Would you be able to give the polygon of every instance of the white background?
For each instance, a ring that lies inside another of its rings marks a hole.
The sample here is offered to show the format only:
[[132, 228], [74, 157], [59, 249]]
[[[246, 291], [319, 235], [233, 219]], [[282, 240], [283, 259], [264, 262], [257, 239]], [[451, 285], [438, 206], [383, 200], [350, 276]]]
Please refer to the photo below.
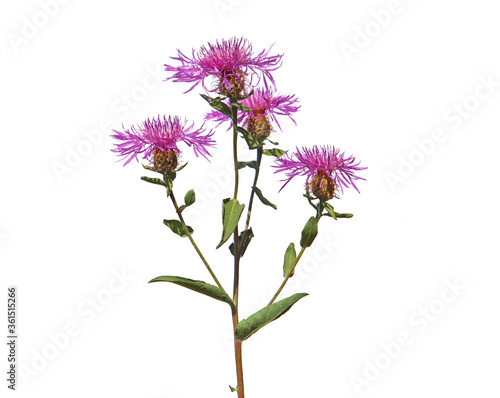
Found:
[[[2, 33], [0, 183], [0, 239], [2, 308], [9, 284], [18, 286], [18, 363], [24, 367], [17, 384], [19, 397], [150, 397], [155, 398], [232, 397], [227, 384], [236, 385], [229, 309], [223, 304], [170, 284], [146, 284], [151, 278], [169, 273], [212, 282], [187, 240], [173, 235], [161, 222], [175, 215], [161, 188], [139, 181], [145, 172], [136, 161], [123, 168], [112, 152], [111, 127], [128, 126], [159, 114], [186, 116], [200, 125], [208, 105], [188, 85], [160, 81], [168, 76], [161, 70], [179, 48], [186, 52], [217, 39], [243, 35], [253, 42], [255, 52], [274, 44], [273, 53], [284, 53], [283, 66], [275, 74], [279, 92], [298, 95], [302, 105], [296, 123], [283, 120], [284, 131], [272, 134], [285, 150], [299, 145], [334, 144], [366, 165], [359, 194], [351, 189], [334, 205], [338, 211], [355, 213], [353, 220], [321, 220], [319, 236], [281, 297], [298, 292], [310, 293], [287, 314], [245, 342], [243, 349], [247, 397], [357, 397], [353, 374], [366, 381], [359, 390], [367, 397], [499, 396], [498, 243], [498, 162], [500, 85], [499, 10], [494, 0], [407, 0], [391, 5], [386, 1], [153, 1], [67, 1], [44, 11], [43, 1], [2, 2], [0, 13]], [[301, 228], [312, 212], [303, 196], [303, 181], [296, 180], [278, 194], [279, 184], [266, 157], [260, 187], [279, 211], [255, 203], [253, 223], [256, 236], [242, 262], [241, 313], [244, 318], [265, 305], [280, 284], [283, 253], [289, 242], [299, 243]], [[231, 165], [230, 136], [223, 128], [216, 132], [218, 147], [210, 164], [186, 151], [183, 158], [190, 165], [176, 179], [177, 197], [195, 187], [199, 206], [187, 216], [200, 245], [226, 289], [231, 290], [231, 258], [226, 246], [215, 252], [220, 234], [220, 200], [231, 195], [232, 183], [224, 169]], [[243, 170], [241, 202], [246, 203], [252, 171]], [[393, 344], [405, 332], [412, 343], [398, 351]], [[7, 367], [6, 344], [2, 344], [0, 366], [3, 381]], [[394, 358], [387, 361], [381, 343], [394, 347]], [[429, 143], [435, 129], [442, 129], [440, 142]], [[465, 287], [455, 293], [446, 290], [449, 283]], [[420, 311], [428, 307], [434, 321], [428, 321]], [[91, 299], [98, 299], [99, 312], [88, 305]], [[62, 335], [69, 326], [77, 334], [66, 338]], [[457, 117], [456, 106], [465, 106], [464, 117]], [[356, 50], [347, 57], [344, 49], [357, 44]], [[427, 154], [421, 153], [417, 142], [426, 143]], [[242, 159], [252, 159], [242, 144]], [[115, 279], [117, 274], [129, 275], [123, 283]], [[60, 348], [55, 348], [50, 338], [58, 338]]]

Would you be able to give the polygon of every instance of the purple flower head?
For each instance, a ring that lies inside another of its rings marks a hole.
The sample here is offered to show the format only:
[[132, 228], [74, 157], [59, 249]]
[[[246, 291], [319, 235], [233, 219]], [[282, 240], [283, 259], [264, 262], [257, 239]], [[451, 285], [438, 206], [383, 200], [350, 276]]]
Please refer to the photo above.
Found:
[[[172, 66], [165, 64], [165, 70], [174, 74], [166, 79], [178, 82], [194, 83], [188, 91], [189, 92], [201, 82], [203, 87], [207, 93], [213, 91], [234, 98], [244, 91], [246, 84], [251, 84], [253, 78], [257, 77], [259, 81], [262, 77], [267, 88], [267, 79], [274, 85], [274, 80], [270, 72], [279, 68], [282, 55], [269, 55], [271, 48], [262, 51], [254, 56], [251, 43], [247, 39], [234, 37], [228, 40], [216, 41], [216, 44], [209, 43], [197, 51], [193, 50], [191, 58], [185, 55], [178, 49], [178, 57], [171, 57], [172, 59], [180, 62], [181, 66]], [[215, 78], [215, 88], [208, 90], [205, 84], [205, 79], [209, 77]]]
[[295, 120], [293, 119], [292, 114], [298, 111], [300, 107], [297, 103], [299, 99], [292, 95], [277, 95], [274, 91], [269, 88], [257, 88], [251, 96], [244, 99], [242, 103], [248, 108], [252, 110], [248, 112], [243, 112], [243, 122], [248, 126], [258, 121], [258, 119], [272, 119], [277, 125], [282, 130], [277, 118], [278, 115], [287, 116], [296, 124]]
[[296, 151], [290, 155], [288, 153], [275, 160], [275, 164], [276, 172], [285, 172], [287, 177], [281, 191], [294, 176], [307, 176], [306, 183], [306, 189], [309, 194], [314, 194], [317, 198], [325, 201], [337, 196], [336, 194], [339, 189], [343, 194], [343, 187], [348, 188], [350, 184], [359, 192], [354, 182], [356, 180], [366, 180], [354, 174], [358, 171], [366, 169], [366, 167], [360, 167], [359, 162], [355, 163], [355, 158], [351, 156], [347, 157], [332, 145], [319, 147], [314, 145], [312, 148], [296, 148]]
[[[247, 128], [249, 133], [260, 139], [267, 138], [272, 130], [270, 119], [281, 129], [277, 116], [288, 116], [296, 125], [295, 121], [291, 115], [299, 110], [298, 99], [293, 95], [279, 95], [269, 88], [257, 88], [251, 96], [240, 101], [243, 105], [252, 110], [251, 111], [239, 113], [238, 122]], [[205, 116], [205, 120], [211, 120], [218, 123], [217, 126], [226, 121], [232, 120], [221, 112], [214, 110]]]
[[180, 151], [177, 145], [180, 140], [191, 147], [192, 146], [196, 156], [200, 154], [208, 160], [207, 156], [211, 156], [206, 147], [211, 147], [215, 145], [215, 141], [211, 139], [213, 132], [204, 134], [205, 130], [203, 126], [193, 131], [194, 124], [187, 125], [187, 120], [182, 120], [177, 116], [162, 117], [158, 116], [158, 118], [148, 119], [141, 124], [127, 129], [123, 132], [113, 130], [112, 138], [116, 139], [119, 143], [115, 143], [116, 148], [111, 149], [125, 160], [124, 165], [128, 164], [133, 158], [137, 159], [142, 153], [142, 158], [146, 159], [152, 163], [155, 170], [162, 173], [169, 173], [175, 171]]

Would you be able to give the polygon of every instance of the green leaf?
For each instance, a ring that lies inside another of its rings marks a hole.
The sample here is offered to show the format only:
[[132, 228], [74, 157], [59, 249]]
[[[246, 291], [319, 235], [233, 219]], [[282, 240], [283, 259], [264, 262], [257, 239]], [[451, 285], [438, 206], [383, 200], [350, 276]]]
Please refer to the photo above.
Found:
[[307, 222], [302, 232], [302, 237], [300, 243], [301, 247], [310, 247], [313, 242], [318, 232], [318, 228], [316, 219], [315, 217], [311, 217]]
[[[240, 255], [243, 256], [251, 240], [254, 236], [252, 228], [250, 227], [247, 232], [244, 242], [242, 242], [244, 231], [239, 235]], [[232, 243], [229, 247], [230, 252], [234, 257], [234, 243]]]
[[323, 213], [323, 215], [331, 217], [335, 219], [335, 220], [339, 218], [352, 218], [353, 216], [353, 214], [349, 213], [339, 213], [335, 212], [333, 206], [326, 202], [323, 202], [324, 207], [327, 211], [327, 213]]
[[181, 171], [183, 169], [187, 166], [188, 162], [187, 162], [181, 166], [177, 169], [177, 171]]
[[142, 165], [144, 169], [158, 173], [160, 173], [153, 168], [153, 167], [145, 165]]
[[263, 142], [249, 134], [245, 129], [241, 127], [237, 127], [237, 131], [241, 133], [246, 141], [249, 148], [250, 149], [256, 149], [263, 146]]
[[148, 283], [159, 282], [168, 282], [173, 283], [197, 292], [213, 298], [220, 301], [225, 302], [231, 306], [234, 310], [234, 304], [232, 300], [223, 290], [218, 287], [199, 280], [194, 280], [186, 278], [175, 276], [160, 276], [153, 279]]
[[277, 142], [272, 141], [269, 139], [266, 140], [268, 141], [272, 144], [275, 145], [279, 145], [279, 143]]
[[264, 197], [260, 189], [256, 187], [253, 188], [258, 197], [261, 201], [262, 203], [275, 209], [276, 211], [277, 207], [277, 206], [272, 203]]
[[230, 391], [233, 392], [237, 392], [238, 390], [237, 389], [232, 387], [232, 386], [229, 385]]
[[[283, 267], [284, 277], [288, 277], [287, 276], [294, 265], [296, 260], [296, 253], [294, 243], [290, 243], [290, 244], [286, 250], [284, 257], [284, 263]], [[294, 274], [294, 272], [293, 271], [290, 275], [291, 278]]]
[[164, 187], [166, 187], [166, 185], [163, 180], [162, 180], [158, 178], [152, 178], [145, 176], [144, 176], [140, 178], [142, 179], [141, 180], [145, 181], [152, 184], [160, 185]]
[[252, 94], [253, 96], [254, 91], [252, 90], [249, 94], [245, 95], [239, 96], [236, 97], [237, 100], [242, 100], [247, 98], [251, 96]]
[[264, 155], [273, 156], [279, 158], [284, 154], [287, 152], [287, 151], [276, 148], [271, 148], [273, 149], [265, 149], [263, 152]]
[[353, 214], [349, 213], [335, 213], [337, 218], [352, 218], [353, 216]]
[[323, 203], [325, 209], [327, 210], [329, 216], [335, 219], [337, 219], [337, 214], [334, 210], [333, 206], [326, 202]]
[[307, 293], [297, 293], [287, 298], [272, 304], [264, 308], [238, 323], [235, 330], [235, 339], [242, 341], [247, 339], [252, 335], [266, 325], [277, 319], [284, 314], [300, 299], [308, 295]]
[[185, 203], [186, 207], [191, 205], [194, 203], [195, 203], [196, 198], [195, 193], [193, 189], [190, 189], [186, 194], [184, 198]]
[[236, 102], [234, 102], [233, 101], [232, 106], [247, 112], [252, 111], [252, 109], [245, 106], [244, 104]]
[[317, 205], [315, 205], [312, 201], [316, 199], [314, 198], [309, 194], [307, 193], [302, 195], [307, 198], [309, 203], [313, 208], [317, 210], [318, 209]]
[[213, 99], [206, 95], [202, 94], [200, 94], [213, 108], [221, 112], [230, 118], [232, 118], [232, 113], [230, 108], [227, 104], [223, 102], [223, 99], [219, 97], [213, 98]]
[[237, 163], [238, 170], [239, 169], [243, 169], [241, 168], [247, 167], [251, 168], [256, 169], [257, 166], [257, 162], [255, 161], [247, 161], [249, 162], [243, 161], [241, 161]]
[[183, 212], [184, 210], [195, 202], [196, 198], [194, 190], [189, 190], [186, 194], [184, 198], [185, 204], [181, 205], [179, 208], [179, 214]]
[[[188, 236], [185, 230], [183, 225], [180, 221], [176, 220], [164, 220], [163, 223], [169, 227], [173, 232], [182, 237], [186, 237]], [[188, 226], [186, 227], [191, 235], [194, 232], [192, 228]]]
[[223, 245], [228, 239], [234, 231], [237, 225], [241, 215], [245, 206], [239, 203], [237, 200], [225, 199], [223, 202], [223, 230], [222, 237], [220, 242], [216, 247], [217, 249]]

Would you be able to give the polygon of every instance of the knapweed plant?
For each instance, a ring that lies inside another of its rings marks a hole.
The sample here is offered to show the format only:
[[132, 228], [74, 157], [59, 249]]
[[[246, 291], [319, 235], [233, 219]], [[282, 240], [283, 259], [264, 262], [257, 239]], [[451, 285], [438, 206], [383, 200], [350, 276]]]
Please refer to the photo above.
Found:
[[[141, 180], [164, 187], [178, 218], [162, 221], [172, 232], [189, 240], [212, 278], [212, 283], [175, 276], [159, 276], [149, 282], [171, 282], [226, 303], [230, 308], [233, 326], [237, 384], [230, 389], [237, 392], [239, 398], [244, 398], [244, 385], [242, 359], [242, 343], [256, 332], [285, 313], [308, 293], [297, 293], [289, 297], [276, 301], [299, 263], [305, 251], [313, 242], [318, 232], [318, 224], [322, 218], [351, 218], [352, 214], [336, 212], [331, 201], [339, 198], [345, 188], [352, 186], [357, 190], [355, 181], [361, 179], [356, 173], [364, 169], [352, 156], [346, 156], [332, 145], [297, 148], [292, 153], [276, 148], [277, 144], [269, 139], [271, 133], [280, 128], [279, 117], [288, 117], [295, 122], [293, 116], [300, 108], [296, 95], [279, 95], [272, 73], [282, 65], [282, 55], [270, 55], [272, 47], [255, 54], [247, 39], [233, 38], [204, 46], [187, 56], [179, 50], [166, 67], [167, 80], [191, 84], [187, 92], [201, 87], [201, 96], [211, 108], [204, 119], [232, 130], [232, 155], [234, 162], [234, 189], [231, 196], [222, 201], [222, 227], [220, 243], [213, 249], [219, 249], [231, 239], [228, 256], [234, 263], [234, 280], [231, 293], [222, 285], [196, 243], [194, 231], [184, 220], [183, 211], [195, 202], [195, 190], [190, 190], [185, 194], [183, 204], [178, 201], [175, 191], [175, 178], [188, 163], [182, 164], [180, 156], [184, 144], [192, 148], [196, 156], [200, 155], [208, 160], [215, 146], [214, 133], [177, 116], [158, 116], [123, 131], [114, 131], [115, 147], [113, 151], [123, 158], [126, 165], [133, 159], [142, 160], [144, 169], [157, 173], [158, 177], [143, 176]], [[251, 224], [252, 208], [256, 197], [265, 205], [276, 208], [257, 187], [263, 154], [274, 157], [274, 172], [283, 174], [284, 187], [295, 177], [304, 177], [305, 189], [304, 195], [314, 214], [307, 220], [301, 234], [298, 255], [294, 242], [284, 249], [283, 280], [269, 300], [268, 305], [244, 319], [240, 319], [239, 306], [239, 287], [240, 263], [254, 236]], [[245, 167], [253, 169], [254, 175], [250, 196], [246, 205], [239, 198], [239, 170]], [[238, 156], [238, 139], [243, 139], [255, 156], [254, 160], [240, 160]]]

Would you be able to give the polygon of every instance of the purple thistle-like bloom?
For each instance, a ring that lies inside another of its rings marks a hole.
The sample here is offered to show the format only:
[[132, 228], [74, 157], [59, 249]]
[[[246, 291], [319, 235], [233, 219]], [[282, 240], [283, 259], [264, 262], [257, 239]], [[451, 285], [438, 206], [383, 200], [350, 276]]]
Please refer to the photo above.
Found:
[[[248, 128], [250, 133], [256, 133], [257, 136], [268, 136], [271, 130], [269, 119], [273, 120], [281, 131], [281, 128], [277, 116], [287, 116], [296, 124], [295, 120], [293, 119], [292, 115], [299, 110], [298, 99], [293, 95], [279, 95], [269, 88], [257, 88], [251, 96], [239, 101], [252, 111], [239, 112], [238, 117], [238, 123]], [[206, 120], [211, 120], [217, 123], [217, 126], [226, 121], [230, 122], [230, 128], [232, 127], [232, 123], [231, 119], [221, 112], [215, 110], [208, 113], [205, 117]]]
[[[191, 58], [185, 55], [178, 49], [178, 57], [171, 57], [172, 59], [180, 62], [181, 66], [172, 66], [165, 64], [165, 70], [174, 74], [166, 79], [178, 82], [194, 83], [188, 91], [192, 90], [201, 82], [206, 92], [215, 91], [228, 96], [235, 97], [243, 91], [247, 83], [251, 84], [252, 78], [264, 79], [264, 83], [267, 88], [267, 79], [274, 85], [274, 80], [270, 72], [279, 68], [282, 55], [268, 55], [272, 47], [254, 56], [251, 43], [247, 39], [234, 37], [228, 40], [218, 41], [214, 44], [210, 43], [200, 48], [197, 52], [193, 49]], [[216, 78], [215, 89], [208, 90], [205, 84], [205, 79], [209, 77]]]
[[241, 101], [247, 108], [251, 109], [251, 111], [242, 113], [244, 123], [247, 124], [250, 119], [257, 119], [268, 116], [276, 123], [281, 131], [281, 127], [276, 116], [279, 115], [287, 116], [296, 124], [295, 120], [293, 119], [292, 114], [298, 111], [300, 107], [297, 105], [298, 99], [293, 95], [278, 95], [272, 90], [268, 88], [264, 89], [258, 87], [251, 96]]
[[[278, 121], [277, 116], [281, 115], [288, 116], [296, 125], [295, 121], [291, 115], [299, 110], [298, 99], [293, 95], [279, 95], [269, 88], [257, 88], [251, 96], [244, 99], [238, 102], [252, 110], [248, 112], [240, 112], [238, 116], [238, 123], [242, 124], [246, 124], [250, 118], [257, 119], [268, 115], [278, 126], [281, 131], [281, 127]], [[230, 118], [221, 112], [214, 110], [206, 114], [205, 120], [211, 120], [220, 124], [226, 121], [232, 122]], [[226, 104], [230, 105], [229, 100]]]
[[354, 182], [356, 180], [366, 180], [356, 175], [357, 171], [366, 169], [366, 167], [359, 167], [360, 162], [356, 163], [355, 158], [351, 156], [347, 157], [332, 145], [319, 147], [314, 145], [312, 148], [296, 148], [296, 152], [290, 155], [288, 153], [275, 160], [275, 164], [276, 172], [285, 172], [287, 177], [282, 181], [286, 181], [281, 190], [296, 176], [307, 176], [306, 183], [306, 188], [308, 193], [313, 193], [318, 199], [327, 200], [331, 199], [335, 196], [338, 189], [343, 193], [343, 187], [347, 188], [351, 185], [359, 192]]
[[181, 141], [193, 148], [196, 156], [201, 155], [208, 160], [207, 156], [211, 156], [206, 147], [215, 146], [215, 141], [212, 140], [213, 130], [204, 135], [205, 130], [203, 126], [198, 129], [193, 129], [194, 123], [187, 126], [187, 120], [182, 120], [177, 116], [161, 117], [148, 119], [141, 124], [130, 128], [122, 132], [115, 130], [112, 138], [117, 139], [116, 148], [111, 150], [116, 153], [124, 159], [126, 159], [124, 165], [127, 165], [133, 158], [137, 159], [139, 155], [150, 161], [159, 172], [170, 172], [174, 171], [177, 165], [178, 155], [180, 151], [177, 144]]

